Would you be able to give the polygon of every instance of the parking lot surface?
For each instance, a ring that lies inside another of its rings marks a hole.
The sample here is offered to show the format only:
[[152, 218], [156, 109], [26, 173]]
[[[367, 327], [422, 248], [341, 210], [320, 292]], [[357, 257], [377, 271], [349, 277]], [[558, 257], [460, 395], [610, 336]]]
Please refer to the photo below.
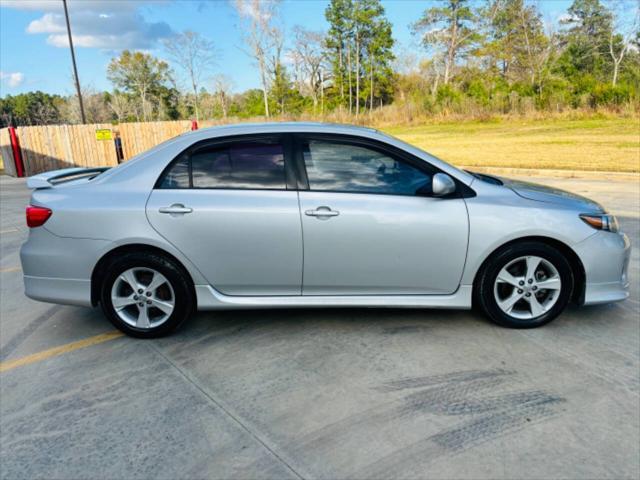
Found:
[[117, 335], [98, 309], [51, 305], [24, 298], [18, 251], [27, 234], [23, 209], [30, 196], [23, 181], [0, 176], [0, 477], [5, 478], [77, 479], [82, 478], [324, 478], [640, 478], [640, 256], [640, 186], [637, 178], [630, 181], [530, 178], [594, 198], [616, 214], [635, 247], [630, 268], [631, 297], [623, 303], [570, 309], [552, 323], [535, 331], [498, 328], [473, 311], [360, 309], [201, 312], [172, 337], [147, 342]]

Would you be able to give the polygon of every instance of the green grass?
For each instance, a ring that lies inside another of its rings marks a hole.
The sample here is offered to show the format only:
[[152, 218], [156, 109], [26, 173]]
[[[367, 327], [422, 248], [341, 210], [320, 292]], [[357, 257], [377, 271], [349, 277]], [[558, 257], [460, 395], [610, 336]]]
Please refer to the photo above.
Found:
[[438, 157], [455, 165], [471, 167], [476, 166], [491, 167], [607, 171], [614, 172], [640, 172], [640, 120], [636, 118], [614, 118], [616, 119], [550, 120], [504, 120], [497, 122], [458, 122], [411, 126], [381, 128], [386, 132], [421, 148]]

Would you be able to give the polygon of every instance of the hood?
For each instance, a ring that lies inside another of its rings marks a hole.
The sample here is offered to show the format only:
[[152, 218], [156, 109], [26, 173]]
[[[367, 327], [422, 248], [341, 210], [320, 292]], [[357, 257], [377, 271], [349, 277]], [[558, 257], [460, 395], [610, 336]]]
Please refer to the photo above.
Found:
[[559, 189], [533, 183], [509, 179], [501, 178], [505, 186], [513, 191], [518, 195], [524, 198], [531, 200], [562, 205], [574, 209], [579, 210], [583, 213], [604, 213], [605, 211], [601, 205], [594, 201], [576, 194]]

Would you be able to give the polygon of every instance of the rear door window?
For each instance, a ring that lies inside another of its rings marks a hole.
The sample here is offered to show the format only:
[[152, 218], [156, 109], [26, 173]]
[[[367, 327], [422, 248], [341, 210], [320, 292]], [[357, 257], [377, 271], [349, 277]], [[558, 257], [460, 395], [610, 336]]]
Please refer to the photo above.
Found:
[[[263, 140], [259, 141], [242, 141], [221, 145], [197, 148], [185, 160], [179, 159], [166, 174], [161, 184], [161, 188], [190, 188], [217, 189], [286, 189], [286, 179], [284, 157], [284, 150], [281, 142], [275, 141]], [[185, 182], [185, 170], [186, 175], [189, 182]]]

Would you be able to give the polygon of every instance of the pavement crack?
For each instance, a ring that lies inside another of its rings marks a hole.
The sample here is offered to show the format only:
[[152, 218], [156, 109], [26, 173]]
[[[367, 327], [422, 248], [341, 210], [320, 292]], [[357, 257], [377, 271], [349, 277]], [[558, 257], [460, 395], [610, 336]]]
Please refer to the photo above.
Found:
[[163, 359], [167, 363], [177, 371], [179, 375], [187, 381], [234, 422], [250, 435], [256, 441], [261, 445], [274, 457], [286, 467], [297, 478], [301, 480], [305, 478], [297, 471], [280, 455], [271, 447], [257, 434], [252, 430], [235, 415], [231, 412], [218, 400], [214, 396], [206, 387], [202, 386], [198, 380], [174, 362], [154, 344], [150, 342], [147, 345]]

